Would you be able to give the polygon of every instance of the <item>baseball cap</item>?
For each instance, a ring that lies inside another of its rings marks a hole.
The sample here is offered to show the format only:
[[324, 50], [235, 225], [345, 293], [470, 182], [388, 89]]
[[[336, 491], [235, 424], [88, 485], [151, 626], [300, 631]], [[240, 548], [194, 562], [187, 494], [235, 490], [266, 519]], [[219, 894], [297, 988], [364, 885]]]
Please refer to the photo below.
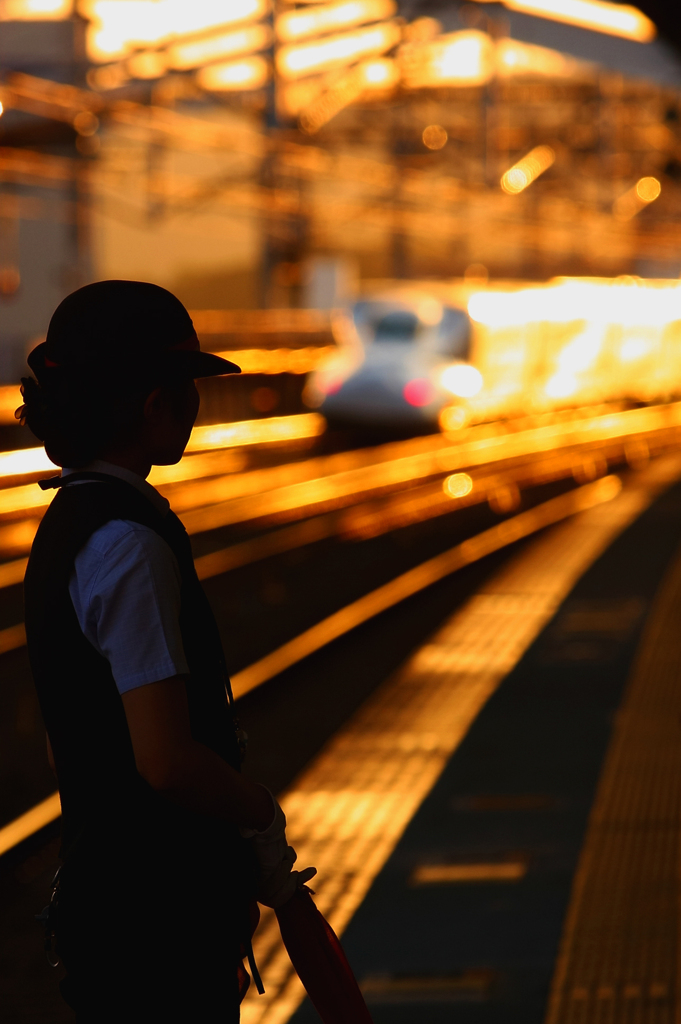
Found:
[[241, 372], [237, 365], [214, 354], [201, 351], [199, 341], [189, 313], [181, 302], [168, 290], [149, 282], [108, 280], [86, 285], [67, 296], [59, 305], [52, 316], [45, 340], [28, 355], [28, 364], [39, 379], [47, 371], [60, 369], [66, 372], [105, 372], [113, 375], [158, 372], [194, 378], [214, 376]]

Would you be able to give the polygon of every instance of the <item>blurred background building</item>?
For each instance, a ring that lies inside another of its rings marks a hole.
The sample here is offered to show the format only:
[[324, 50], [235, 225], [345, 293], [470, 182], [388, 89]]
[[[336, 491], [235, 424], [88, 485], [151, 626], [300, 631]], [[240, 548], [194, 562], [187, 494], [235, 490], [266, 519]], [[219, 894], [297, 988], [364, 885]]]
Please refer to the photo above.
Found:
[[665, 10], [658, 4], [651, 19], [638, 8], [599, 0], [507, 0], [503, 3], [420, 0], [334, 0], [324, 3], [247, 0], [0, 0], [0, 376], [5, 384], [19, 379], [27, 350], [44, 330], [59, 298], [87, 280], [112, 277], [149, 279], [174, 290], [195, 309], [330, 308], [343, 305], [366, 279], [548, 279], [556, 275], [678, 277], [681, 270], [678, 212], [681, 208], [681, 65]]

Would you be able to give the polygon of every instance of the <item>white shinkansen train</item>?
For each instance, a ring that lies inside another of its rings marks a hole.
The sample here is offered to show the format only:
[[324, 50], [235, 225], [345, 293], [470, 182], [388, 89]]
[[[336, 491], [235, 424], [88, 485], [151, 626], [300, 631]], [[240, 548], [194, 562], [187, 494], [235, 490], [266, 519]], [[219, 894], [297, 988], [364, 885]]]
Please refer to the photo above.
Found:
[[310, 403], [317, 406], [326, 418], [333, 421], [355, 425], [436, 429], [440, 412], [454, 397], [470, 398], [482, 388], [481, 372], [470, 363], [472, 337], [471, 322], [464, 304], [444, 301], [435, 294], [408, 288], [397, 288], [366, 295], [355, 303], [341, 328], [339, 349], [329, 362], [312, 376], [306, 388]]
[[454, 429], [470, 423], [576, 406], [618, 401], [643, 402], [664, 401], [681, 394], [681, 280], [560, 278], [541, 285], [519, 283], [471, 284], [378, 285], [364, 294], [338, 322], [338, 348], [330, 360], [310, 377], [305, 398], [332, 422], [361, 426], [419, 430]]

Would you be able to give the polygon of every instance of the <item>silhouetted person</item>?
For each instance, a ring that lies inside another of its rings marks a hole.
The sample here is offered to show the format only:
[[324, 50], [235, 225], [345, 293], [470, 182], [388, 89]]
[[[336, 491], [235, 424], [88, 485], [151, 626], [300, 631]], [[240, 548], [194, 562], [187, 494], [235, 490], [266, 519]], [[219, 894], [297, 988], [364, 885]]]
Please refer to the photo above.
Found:
[[240, 775], [240, 743], [218, 630], [195, 571], [188, 536], [166, 501], [145, 479], [153, 465], [177, 464], [184, 451], [200, 404], [193, 378], [238, 372], [238, 366], [201, 351], [190, 317], [178, 299], [162, 288], [141, 282], [107, 281], [86, 286], [66, 298], [53, 314], [46, 340], [27, 359], [35, 378], [24, 379], [22, 419], [44, 443], [48, 456], [64, 470], [50, 485], [59, 489], [39, 528], [30, 557], [25, 584], [28, 649], [62, 801], [62, 867], [50, 923], [67, 975], [61, 990], [81, 1024], [176, 1021], [233, 1023], [239, 1019], [237, 968], [250, 936], [249, 907], [255, 898], [275, 908], [287, 900], [315, 871], [292, 872], [295, 854], [286, 843], [283, 814], [268, 790]]

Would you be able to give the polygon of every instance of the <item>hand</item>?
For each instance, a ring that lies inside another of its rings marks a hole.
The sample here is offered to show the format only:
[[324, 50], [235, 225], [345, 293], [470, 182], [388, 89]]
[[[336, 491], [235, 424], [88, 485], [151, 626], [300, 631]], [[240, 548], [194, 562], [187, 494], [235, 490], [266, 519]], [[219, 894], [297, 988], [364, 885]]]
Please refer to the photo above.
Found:
[[298, 871], [291, 870], [297, 858], [295, 851], [287, 842], [285, 833], [286, 819], [283, 810], [270, 792], [274, 811], [273, 820], [266, 830], [261, 832], [242, 828], [241, 833], [244, 837], [250, 839], [260, 870], [260, 880], [256, 896], [257, 900], [264, 905], [276, 909], [288, 901], [294, 894], [296, 890], [316, 875], [316, 868], [311, 867]]
[[288, 902], [299, 888], [316, 875], [317, 869], [313, 867], [306, 868], [300, 871], [293, 871], [292, 867], [298, 857], [292, 846], [287, 846], [284, 856], [275, 870], [266, 876], [262, 876], [256, 894], [257, 901], [263, 905], [276, 909]]

